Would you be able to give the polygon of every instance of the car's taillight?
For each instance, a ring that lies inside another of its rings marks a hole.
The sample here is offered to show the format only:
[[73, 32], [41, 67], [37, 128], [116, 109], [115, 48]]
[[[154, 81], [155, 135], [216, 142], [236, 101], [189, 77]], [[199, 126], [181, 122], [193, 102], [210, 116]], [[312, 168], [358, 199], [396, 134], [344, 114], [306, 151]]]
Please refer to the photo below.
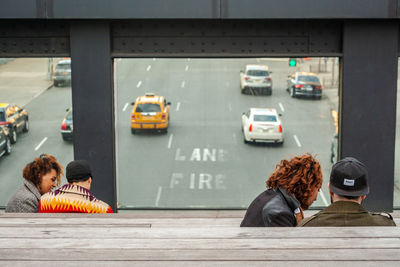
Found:
[[271, 78], [265, 78], [266, 81], [271, 81]]
[[322, 88], [322, 86], [317, 86], [315, 87], [317, 90], [321, 90]]
[[0, 122], [0, 125], [9, 125], [9, 122], [5, 121], [4, 122]]
[[279, 125], [278, 132], [281, 133], [282, 133], [282, 127], [283, 126]]
[[305, 86], [302, 84], [296, 84], [295, 87], [297, 88], [301, 88]]
[[67, 130], [67, 125], [64, 121], [64, 123], [62, 123], [61, 128], [61, 130]]
[[247, 77], [244, 77], [244, 80], [247, 80], [245, 81], [249, 80], [249, 77], [245, 76]]
[[162, 119], [165, 120], [166, 118], [166, 114], [164, 112], [162, 115]]
[[132, 121], [133, 120], [135, 120], [135, 115], [133, 113], [131, 116]]
[[252, 132], [252, 128], [253, 128], [251, 123], [249, 127], [249, 132]]

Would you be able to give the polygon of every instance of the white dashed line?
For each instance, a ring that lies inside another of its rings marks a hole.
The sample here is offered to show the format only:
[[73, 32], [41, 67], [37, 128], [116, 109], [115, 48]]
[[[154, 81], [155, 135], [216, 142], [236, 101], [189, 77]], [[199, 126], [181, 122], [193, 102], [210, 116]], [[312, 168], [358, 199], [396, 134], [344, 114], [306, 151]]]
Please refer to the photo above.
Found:
[[234, 143], [236, 144], [237, 142], [236, 138], [236, 134], [234, 132], [232, 135]]
[[150, 71], [151, 67], [151, 65], [149, 65], [146, 70], [146, 71]]
[[156, 58], [153, 58], [153, 61], [156, 61]]
[[230, 102], [228, 106], [230, 112], [231, 110], [232, 112], [232, 104]]
[[320, 192], [319, 190], [320, 197], [321, 195], [322, 200], [326, 206], [329, 206], [329, 204], [322, 190]]
[[293, 135], [294, 138], [296, 142], [298, 147], [301, 147], [302, 146], [297, 136], [295, 135]]
[[169, 138], [168, 145], [168, 149], [170, 149], [172, 144], [173, 136], [173, 134], [171, 134]]
[[188, 71], [189, 67], [190, 66], [186, 65], [185, 71]]
[[177, 104], [176, 111], [179, 111], [180, 108], [180, 104], [182, 103], [178, 102]]
[[186, 60], [190, 61], [192, 59], [189, 58]]
[[130, 103], [126, 103], [124, 106], [123, 111], [124, 112], [127, 108], [129, 104]]
[[48, 138], [46, 137], [36, 146], [35, 151], [36, 151], [46, 142]]
[[226, 86], [229, 87], [230, 85], [230, 83], [228, 82], [226, 82]]
[[157, 195], [155, 203], [155, 206], [157, 207], [159, 206], [160, 196], [161, 198], [162, 187], [160, 186], [159, 185]]
[[185, 86], [185, 81], [182, 81], [181, 86], [181, 88], [184, 88]]
[[137, 89], [138, 88], [141, 86], [142, 82], [143, 81], [139, 81], [137, 85]]
[[282, 112], [286, 111], [285, 110], [282, 104], [283, 103], [279, 103], [279, 106]]

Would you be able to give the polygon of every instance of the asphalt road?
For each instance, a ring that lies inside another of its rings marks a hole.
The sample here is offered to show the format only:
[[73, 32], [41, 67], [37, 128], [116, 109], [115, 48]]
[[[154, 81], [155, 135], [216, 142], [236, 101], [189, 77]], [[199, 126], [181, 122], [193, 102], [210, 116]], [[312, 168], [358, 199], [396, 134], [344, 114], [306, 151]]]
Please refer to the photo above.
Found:
[[[255, 59], [118, 59], [115, 63], [116, 71], [117, 167], [119, 207], [133, 208], [246, 208], [254, 197], [265, 189], [265, 181], [281, 159], [309, 152], [319, 159], [323, 168], [324, 184], [314, 207], [327, 206], [329, 199], [326, 184], [331, 166], [329, 161], [331, 140], [335, 130], [327, 97], [323, 96], [322, 100], [302, 99], [292, 99], [285, 90], [287, 75], [292, 72], [286, 59], [259, 60]], [[41, 153], [51, 153], [65, 166], [73, 157], [73, 147], [71, 143], [62, 141], [60, 133], [60, 125], [66, 109], [71, 105], [71, 88], [53, 88], [39, 95], [25, 106], [30, 115], [30, 132], [20, 135], [11, 155], [0, 159], [1, 180], [0, 195], [0, 206], [4, 206], [22, 181], [21, 174], [24, 166]], [[154, 133], [131, 134], [130, 125], [131, 101], [148, 91], [165, 96], [168, 101], [172, 102], [170, 126], [168, 134]], [[285, 141], [284, 146], [244, 144], [241, 129], [241, 114], [251, 107], [269, 107], [277, 109], [282, 115]], [[273, 86], [273, 96], [241, 95], [239, 87], [239, 72], [247, 64], [267, 64], [272, 72]]]
[[[320, 101], [309, 99], [291, 99], [285, 89], [287, 76], [291, 71], [288, 66], [287, 59], [263, 60], [249, 59], [221, 59], [217, 60], [205, 59], [126, 59], [117, 61], [117, 120], [118, 124], [117, 141], [119, 203], [122, 207], [199, 208], [230, 208], [247, 207], [253, 198], [264, 190], [266, 180], [281, 159], [308, 152], [317, 156], [323, 167], [326, 181], [331, 165], [329, 161], [331, 140], [334, 132], [334, 126], [326, 96]], [[129, 119], [132, 107], [130, 103], [138, 96], [150, 91], [165, 96], [168, 101], [172, 101], [169, 134], [147, 133], [132, 135], [130, 131]], [[275, 108], [281, 113], [285, 135], [284, 146], [244, 144], [241, 129], [241, 114], [251, 107], [268, 107]], [[273, 96], [241, 95], [239, 87], [239, 72], [247, 63], [268, 64], [272, 73], [273, 85]], [[329, 200], [325, 181], [315, 206], [325, 206]]]

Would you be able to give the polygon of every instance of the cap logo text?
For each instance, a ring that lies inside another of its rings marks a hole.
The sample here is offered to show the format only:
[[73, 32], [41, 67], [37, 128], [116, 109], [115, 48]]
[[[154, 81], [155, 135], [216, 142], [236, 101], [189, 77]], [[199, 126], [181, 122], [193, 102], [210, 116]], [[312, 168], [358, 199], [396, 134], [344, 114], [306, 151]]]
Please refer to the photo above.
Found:
[[349, 186], [354, 186], [354, 184], [355, 180], [348, 179], [344, 179], [344, 185]]

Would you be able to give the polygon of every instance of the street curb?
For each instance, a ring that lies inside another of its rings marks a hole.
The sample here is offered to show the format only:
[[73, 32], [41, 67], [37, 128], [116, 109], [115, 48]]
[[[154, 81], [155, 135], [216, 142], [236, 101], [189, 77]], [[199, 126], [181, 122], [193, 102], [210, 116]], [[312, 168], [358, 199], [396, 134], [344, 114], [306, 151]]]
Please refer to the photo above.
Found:
[[28, 102], [21, 106], [23, 107], [23, 108], [29, 104], [36, 98], [38, 97], [45, 92], [53, 87], [54, 87], [54, 85], [52, 81], [46, 88], [45, 86], [45, 89], [39, 92], [31, 98]]

